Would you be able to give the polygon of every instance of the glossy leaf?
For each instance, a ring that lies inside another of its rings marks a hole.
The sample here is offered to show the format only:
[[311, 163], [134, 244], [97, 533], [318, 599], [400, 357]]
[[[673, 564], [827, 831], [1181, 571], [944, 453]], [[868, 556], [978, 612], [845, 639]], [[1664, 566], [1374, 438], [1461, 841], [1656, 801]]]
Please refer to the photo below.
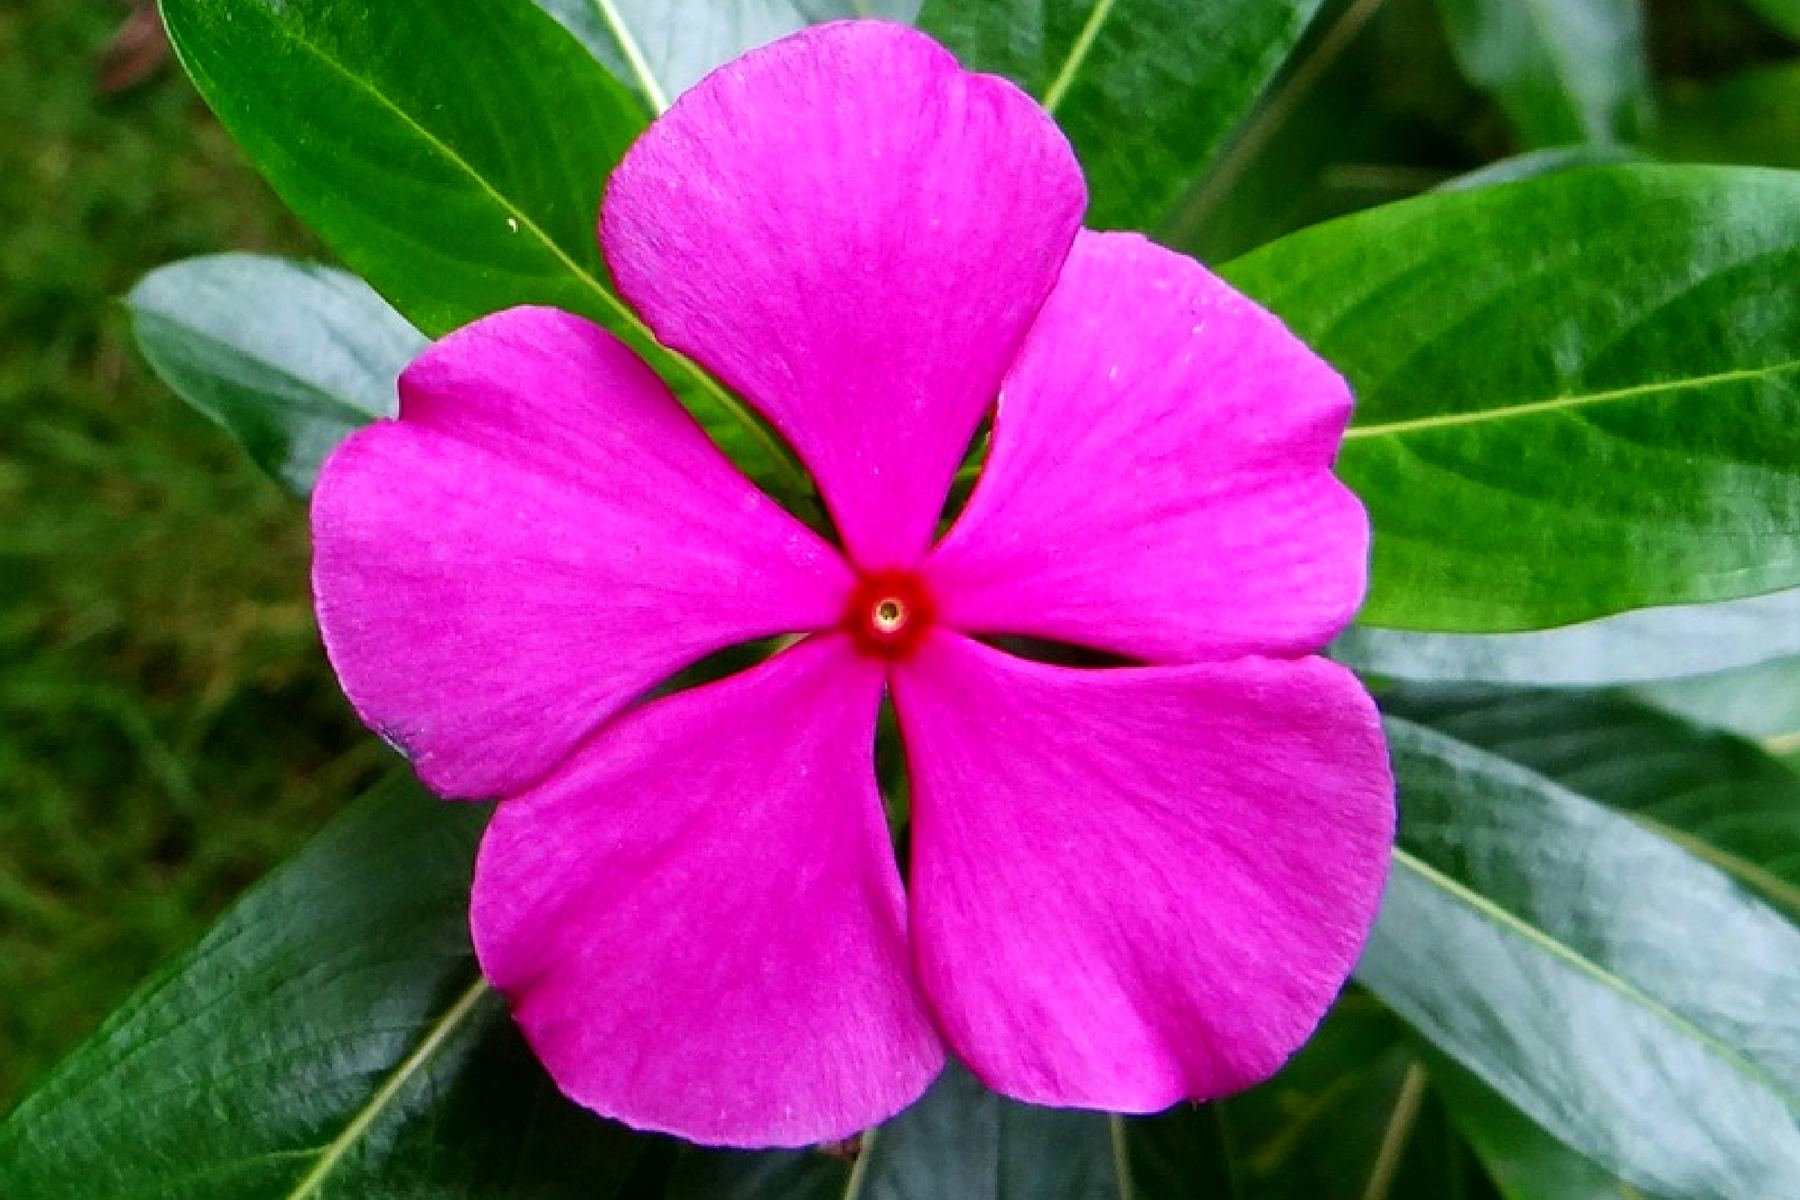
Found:
[[1428, 1039], [1562, 1141], [1637, 1187], [1684, 1197], [1762, 1200], [1800, 1180], [1800, 1018], [1790, 1001], [1800, 983], [1800, 931], [1724, 874], [1628, 819], [1516, 765], [1423, 727], [1390, 718], [1388, 732], [1401, 789], [1402, 833], [1381, 915], [1357, 976]]
[[1456, 1127], [1469, 1141], [1505, 1200], [1660, 1200], [1626, 1183], [1555, 1139], [1474, 1076], [1441, 1055], [1429, 1054], [1427, 1059], [1434, 1092], [1440, 1096]]
[[370, 1196], [446, 1200], [504, 1195], [543, 1200], [591, 1200], [617, 1195], [645, 1142], [562, 1101], [516, 1033], [501, 1001], [480, 982], [464, 925], [473, 846], [486, 814], [480, 806], [437, 803], [408, 779], [376, 787], [294, 859], [235, 905], [197, 946], [165, 966], [0, 1126], [0, 1174], [7, 1200], [64, 1200], [72, 1196], [175, 1200], [361, 1200]]
[[1470, 80], [1494, 96], [1528, 149], [1582, 142], [1613, 142], [1634, 139], [1644, 122], [1649, 102], [1648, 56], [1641, 0], [1438, 0], [1454, 52]]
[[1348, 376], [1359, 398], [1338, 471], [1367, 503], [1375, 531], [1370, 594], [1361, 619], [1372, 626], [1494, 633], [1564, 624], [1643, 606], [1738, 598], [1800, 585], [1800, 337], [1800, 174], [1739, 169], [1620, 166], [1406, 201], [1293, 234], [1227, 267], [1227, 276], [1273, 309]]
[[480, 315], [518, 303], [547, 303], [617, 323], [619, 307], [602, 286], [595, 226], [603, 179], [648, 118], [642, 107], [538, 9], [523, 0], [506, 0], [453, 10], [421, 0], [352, 7], [321, 0], [166, 0], [163, 7], [172, 43], [202, 94], [288, 204], [324, 237], [348, 264], [429, 335], [437, 336]]
[[1782, 754], [1800, 747], [1800, 657], [1788, 657], [1720, 673], [1651, 684], [1632, 689], [1636, 699], [1703, 726], [1727, 731], [1761, 742], [1770, 753]]
[[1402, 689], [1383, 693], [1383, 708], [1523, 765], [1579, 793], [1639, 817], [1672, 834], [1692, 839], [1697, 851], [1800, 918], [1800, 778], [1753, 744], [1731, 735], [1701, 729], [1620, 695], [1487, 689]]
[[406, 318], [433, 338], [494, 310], [521, 304], [545, 304], [589, 316], [625, 338], [668, 378], [716, 440], [754, 475], [785, 471], [786, 458], [758, 423], [695, 366], [660, 349], [628, 307], [612, 293], [600, 260], [595, 227], [604, 179], [650, 116], [646, 107], [531, 0], [494, 0], [470, 7], [404, 0], [363, 7], [324, 0], [163, 0], [171, 43], [202, 95], [288, 205]]
[[358, 278], [334, 269], [244, 253], [187, 260], [152, 271], [125, 299], [138, 344], [156, 372], [179, 396], [230, 432], [260, 466], [299, 495], [307, 495], [324, 456], [352, 430], [396, 411], [395, 379], [426, 340]]
[[963, 1200], [998, 1200], [1011, 1196], [1043, 1197], [1047, 1200], [1122, 1200], [1114, 1158], [1110, 1118], [1096, 1113], [1038, 1108], [1008, 1101], [983, 1088], [964, 1068], [950, 1066], [920, 1101], [866, 1139], [860, 1200], [933, 1200], [953, 1196]]
[[1393, 679], [1423, 682], [1593, 687], [1673, 679], [1758, 664], [1800, 653], [1800, 589], [1733, 601], [1638, 610], [1575, 625], [1524, 633], [1467, 635], [1400, 631], [1355, 625], [1332, 643], [1331, 656], [1361, 671]]
[[969, 68], [1006, 75], [1044, 101], [1069, 136], [1086, 173], [1092, 200], [1086, 223], [1095, 228], [1152, 228], [1197, 178], [1264, 89], [1319, 6], [1319, 0], [1220, 0], [1200, 5], [1187, 0], [1019, 0], [974, 4], [961, 0], [926, 0], [918, 24], [945, 43]]
[[815, 22], [856, 17], [873, 17], [906, 23], [916, 16], [920, 0], [537, 0], [538, 4], [558, 20], [626, 85], [636, 92], [653, 111], [665, 110], [672, 99], [714, 68], [745, 52]]

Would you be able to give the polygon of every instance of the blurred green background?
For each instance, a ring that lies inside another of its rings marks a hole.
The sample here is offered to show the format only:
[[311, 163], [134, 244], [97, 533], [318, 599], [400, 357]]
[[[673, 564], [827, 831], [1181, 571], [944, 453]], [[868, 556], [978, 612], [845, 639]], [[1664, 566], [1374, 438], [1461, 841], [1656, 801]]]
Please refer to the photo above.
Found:
[[145, 270], [175, 258], [233, 248], [316, 254], [170, 64], [119, 95], [103, 96], [96, 80], [101, 50], [130, 11], [116, 0], [5, 0], [0, 18], [0, 1110], [219, 908], [353, 794], [382, 761], [340, 700], [316, 642], [306, 590], [305, 513], [213, 428], [171, 397], [132, 350], [119, 298]]
[[[99, 85], [102, 51], [130, 12], [122, 0], [5, 0], [0, 7], [0, 1111], [245, 885], [302, 840], [382, 769], [386, 754], [356, 726], [325, 668], [308, 607], [304, 512], [225, 438], [156, 383], [132, 348], [119, 298], [147, 269], [181, 257], [237, 249], [323, 257], [322, 249], [282, 210], [168, 62], [113, 95]], [[1501, 111], [1458, 76], [1433, 0], [1331, 0], [1288, 77], [1173, 232], [1210, 259], [1222, 259], [1301, 224], [1431, 187], [1522, 145]], [[1740, 0], [1655, 0], [1649, 27], [1655, 113], [1646, 119], [1644, 142], [1668, 157], [1800, 166], [1800, 72], [1795, 49]]]

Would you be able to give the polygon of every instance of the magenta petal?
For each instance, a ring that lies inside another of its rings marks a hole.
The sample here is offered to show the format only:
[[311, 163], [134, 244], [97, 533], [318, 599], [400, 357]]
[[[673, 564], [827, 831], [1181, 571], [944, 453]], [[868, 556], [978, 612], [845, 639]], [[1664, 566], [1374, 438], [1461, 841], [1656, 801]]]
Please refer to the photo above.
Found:
[[853, 560], [869, 570], [912, 566], [929, 543], [955, 468], [1037, 309], [1052, 286], [1078, 225], [1086, 193], [1069, 146], [1051, 120], [1024, 94], [1003, 79], [966, 73], [929, 38], [900, 26], [861, 21], [815, 27], [740, 58], [691, 89], [642, 136], [612, 177], [603, 208], [603, 248], [620, 287], [663, 342], [697, 359], [758, 407], [791, 442], [816, 478]]
[[943, 1052], [911, 979], [902, 888], [874, 783], [873, 738], [883, 679], [881, 666], [832, 633], [805, 641], [746, 674], [657, 701], [614, 722], [542, 787], [502, 804], [481, 845], [471, 920], [482, 969], [511, 1000], [516, 1018], [559, 1086], [577, 1102], [633, 1125], [712, 1144], [795, 1145], [843, 1137], [889, 1117], [917, 1097], [942, 1066]]
[[548, 309], [514, 309], [472, 324], [427, 350], [401, 377], [401, 419], [362, 430], [338, 449], [321, 474], [313, 499], [314, 585], [324, 642], [347, 693], [363, 719], [410, 754], [422, 778], [441, 793], [469, 797], [508, 793], [537, 781], [606, 718], [681, 667], [719, 648], [757, 637], [836, 624], [851, 586], [846, 566], [832, 549], [765, 497], [727, 462], [646, 366], [610, 335], [578, 318]]
[[1230, 658], [1249, 653], [1288, 655], [1317, 650], [1350, 620], [1365, 590], [1367, 517], [1355, 497], [1329, 473], [1352, 403], [1344, 380], [1269, 315], [1191, 261], [1133, 235], [1083, 233], [1003, 389], [988, 463], [964, 512], [926, 568], [945, 623], [970, 631], [1027, 635], [1087, 645], [1154, 662]]
[[1081, 671], [1023, 661], [956, 635], [935, 632], [897, 672], [893, 688], [913, 782], [912, 919], [919, 977], [951, 1048], [991, 1087], [1025, 1101], [1136, 1112], [1230, 1092], [1268, 1076], [1309, 1035], [1350, 971], [1376, 911], [1392, 841], [1393, 785], [1373, 703], [1348, 671], [1320, 658]]

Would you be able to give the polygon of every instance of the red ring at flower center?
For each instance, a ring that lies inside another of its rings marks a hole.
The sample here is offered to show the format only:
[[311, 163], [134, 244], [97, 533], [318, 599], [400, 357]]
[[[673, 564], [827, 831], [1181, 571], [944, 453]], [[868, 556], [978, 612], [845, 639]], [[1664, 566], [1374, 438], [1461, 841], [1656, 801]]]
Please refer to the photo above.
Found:
[[919, 580], [911, 572], [886, 572], [861, 578], [852, 594], [844, 624], [864, 650], [889, 659], [909, 652], [931, 622], [932, 608], [929, 595]]

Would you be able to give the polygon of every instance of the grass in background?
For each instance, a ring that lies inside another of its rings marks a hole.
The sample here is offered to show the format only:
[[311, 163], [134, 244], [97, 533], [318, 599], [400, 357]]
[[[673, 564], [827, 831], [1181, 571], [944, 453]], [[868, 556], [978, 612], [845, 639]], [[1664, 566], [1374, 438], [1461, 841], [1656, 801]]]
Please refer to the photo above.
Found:
[[117, 298], [149, 268], [180, 257], [235, 248], [317, 255], [317, 248], [281, 209], [172, 67], [124, 97], [99, 98], [93, 83], [96, 52], [127, 11], [109, 0], [10, 0], [0, 11], [0, 410], [0, 1111], [103, 1017], [159, 961], [191, 939], [234, 894], [297, 844], [380, 768], [381, 757], [348, 714], [321, 659], [307, 597], [304, 509], [256, 472], [234, 446], [157, 384], [133, 352]]

